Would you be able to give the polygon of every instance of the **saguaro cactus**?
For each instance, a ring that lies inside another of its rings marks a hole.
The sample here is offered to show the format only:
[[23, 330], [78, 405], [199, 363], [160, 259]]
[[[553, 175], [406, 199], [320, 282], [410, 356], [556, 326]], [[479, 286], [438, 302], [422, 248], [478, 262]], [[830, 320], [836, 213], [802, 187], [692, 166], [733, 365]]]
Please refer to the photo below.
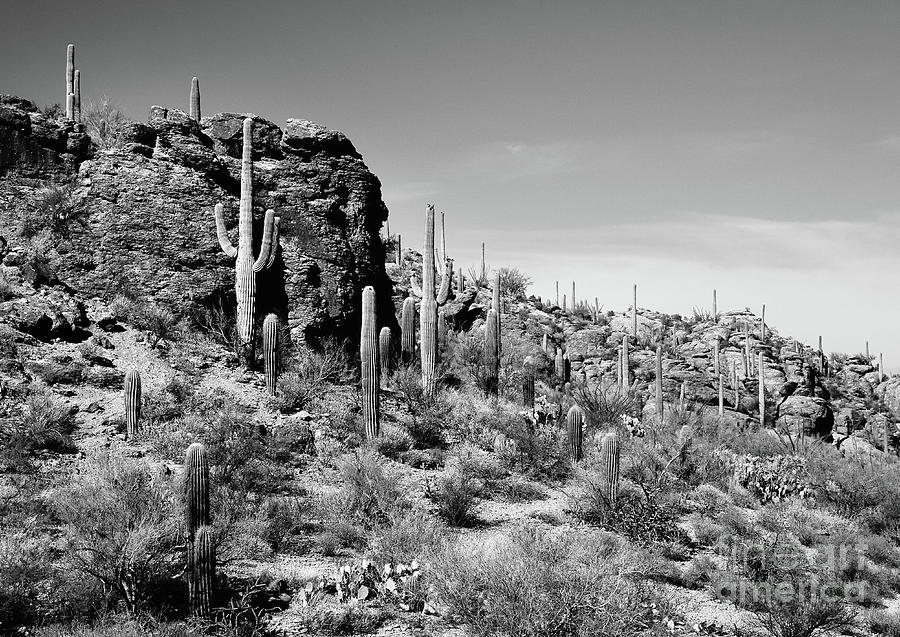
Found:
[[375, 291], [372, 286], [366, 286], [362, 293], [362, 314], [360, 344], [362, 410], [366, 438], [372, 439], [378, 436], [380, 430], [379, 421], [379, 390], [380, 386], [379, 375], [378, 340]]
[[664, 415], [663, 381], [662, 360], [662, 349], [659, 345], [656, 350], [656, 368], [655, 391], [656, 409], [658, 417], [661, 423]]
[[65, 116], [67, 120], [74, 120], [74, 80], [75, 68], [74, 64], [75, 52], [75, 45], [71, 43], [67, 45], [66, 70], [66, 85]]
[[759, 405], [759, 421], [761, 429], [765, 427], [766, 404], [765, 395], [765, 377], [763, 352], [761, 350], [758, 355], [758, 371]]
[[[422, 301], [420, 307], [420, 353], [422, 380], [422, 384], [425, 395], [433, 395], [435, 388], [435, 376], [438, 353], [437, 344], [437, 312], [438, 302], [435, 297], [434, 230], [434, 206], [429, 204], [426, 211], [425, 234], [425, 242], [423, 254], [422, 291]], [[442, 290], [448, 283], [445, 276], [442, 282]]]
[[488, 310], [485, 326], [485, 335], [484, 350], [483, 354], [486, 373], [486, 388], [489, 394], [496, 396], [499, 390], [499, 342], [497, 336], [498, 332], [497, 327], [498, 317], [494, 309]]
[[712, 300], [713, 308], [712, 310], [713, 314], [713, 322], [718, 323], [717, 300], [717, 292], [714, 287], [713, 292]]
[[763, 344], [766, 342], [766, 325], [765, 318], [766, 306], [764, 303], [762, 306], [760, 324], [760, 337]]
[[567, 414], [567, 418], [568, 440], [573, 462], [579, 462], [583, 456], [583, 431], [584, 411], [577, 405], [573, 405], [569, 410]]
[[243, 357], [247, 366], [252, 366], [254, 361], [254, 342], [256, 287], [256, 274], [272, 266], [277, 248], [278, 229], [280, 220], [272, 209], [266, 210], [263, 233], [259, 256], [254, 261], [252, 239], [252, 195], [253, 173], [252, 142], [253, 120], [248, 117], [243, 120], [243, 153], [242, 157], [238, 247], [236, 249], [227, 237], [221, 204], [215, 205], [215, 216], [218, 241], [223, 251], [228, 257], [235, 258], [235, 288], [237, 304], [237, 326]]
[[198, 122], [201, 120], [199, 80], [196, 76], [192, 78], [191, 84], [190, 95], [189, 114], [190, 118]]
[[724, 386], [723, 377], [720, 373], [718, 376], [718, 414], [720, 417], [724, 416]]
[[720, 350], [718, 338], [714, 342], [713, 364], [714, 370], [714, 374], [718, 376], [720, 373]]
[[611, 506], [615, 506], [617, 500], [619, 488], [619, 476], [620, 472], [619, 467], [620, 454], [617, 434], [614, 432], [610, 432], [604, 435], [601, 444], [601, 467], [603, 479], [603, 486], [605, 487], [607, 500]]
[[135, 370], [131, 370], [125, 375], [124, 388], [125, 420], [126, 420], [126, 438], [130, 440], [136, 435], [139, 429], [139, 423], [141, 411], [141, 379], [139, 371]]
[[563, 350], [560, 348], [556, 351], [554, 364], [555, 368], [555, 372], [559, 382], [563, 383], [567, 381], [566, 372], [566, 362]]
[[266, 386], [267, 390], [270, 395], [275, 395], [278, 375], [278, 351], [280, 336], [280, 324], [278, 318], [275, 314], [270, 313], [265, 318], [263, 322], [263, 352]]
[[577, 311], [576, 295], [576, 282], [573, 280], [572, 285], [571, 309], [573, 315]]
[[629, 340], [627, 335], [624, 335], [622, 342], [622, 364], [621, 377], [624, 390], [630, 388], [630, 373], [629, 369], [630, 365], [629, 348]]
[[73, 120], [79, 124], [81, 121], [81, 83], [80, 70], [74, 70], [73, 91]]
[[386, 326], [381, 328], [379, 335], [379, 343], [378, 347], [380, 366], [380, 374], [383, 383], [390, 376], [393, 365], [393, 341], [391, 329]]
[[191, 571], [189, 578], [189, 596], [193, 615], [200, 617], [210, 615], [215, 584], [216, 561], [215, 545], [212, 527], [204, 525], [196, 530], [192, 547]]
[[535, 372], [533, 360], [531, 356], [527, 356], [524, 360], [523, 365], [523, 405], [527, 408], [533, 411], [534, 407], [535, 391]]
[[407, 297], [403, 303], [401, 317], [401, 362], [406, 365], [410, 365], [414, 359], [415, 353], [415, 325], [416, 311], [415, 302], [412, 297]]
[[201, 443], [192, 443], [188, 448], [185, 455], [184, 470], [185, 526], [189, 541], [193, 540], [194, 534], [199, 527], [210, 524], [210, 501], [209, 468], [206, 447]]
[[637, 338], [638, 334], [637, 311], [637, 284], [633, 284], [633, 306], [632, 310], [633, 328], [633, 335]]

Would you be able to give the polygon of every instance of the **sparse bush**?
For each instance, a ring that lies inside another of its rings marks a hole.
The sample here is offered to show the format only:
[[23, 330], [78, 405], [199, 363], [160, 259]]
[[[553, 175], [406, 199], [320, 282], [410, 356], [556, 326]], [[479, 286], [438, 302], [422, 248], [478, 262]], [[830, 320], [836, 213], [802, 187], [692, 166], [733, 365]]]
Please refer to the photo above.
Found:
[[426, 496], [435, 504], [437, 515], [449, 525], [455, 527], [463, 527], [472, 526], [476, 520], [475, 508], [482, 488], [478, 481], [462, 468], [457, 468], [437, 478], [435, 486], [427, 485]]
[[20, 219], [19, 234], [26, 238], [33, 238], [45, 230], [60, 234], [65, 234], [69, 223], [76, 218], [81, 209], [73, 195], [71, 184], [52, 184], [39, 189], [35, 194], [33, 206], [25, 211]]
[[388, 474], [382, 461], [370, 450], [360, 449], [346, 455], [338, 464], [342, 480], [342, 489], [341, 494], [345, 511], [355, 519], [368, 528], [386, 523], [394, 512], [409, 508], [409, 503], [402, 490], [393, 477]]
[[14, 285], [3, 271], [0, 271], [0, 301], [5, 301], [16, 297], [18, 293]]
[[417, 448], [424, 449], [439, 447], [444, 444], [444, 430], [449, 419], [450, 407], [439, 392], [427, 396], [422, 389], [420, 373], [414, 367], [401, 367], [392, 375], [391, 383], [406, 411], [401, 417], [401, 422]]
[[515, 299], [523, 298], [532, 282], [531, 278], [516, 268], [512, 267], [501, 267], [499, 270], [501, 293], [505, 296]]
[[433, 516], [420, 508], [410, 510], [393, 512], [389, 517], [387, 523], [371, 533], [369, 541], [368, 557], [378, 564], [408, 564], [415, 559], [421, 562], [431, 554], [443, 542], [445, 535], [444, 529]]
[[104, 94], [99, 102], [89, 101], [82, 111], [82, 119], [87, 133], [101, 149], [108, 149], [116, 146], [122, 129], [129, 121], [122, 111], [112, 103], [109, 97]]
[[4, 448], [2, 453], [9, 461], [15, 453], [25, 454], [44, 449], [59, 452], [67, 452], [73, 450], [74, 446], [71, 437], [75, 424], [71, 408], [53, 395], [50, 391], [39, 386], [32, 386], [24, 404], [21, 418], [12, 420], [11, 426], [0, 429], [0, 448]]
[[170, 582], [181, 566], [176, 547], [180, 540], [173, 494], [165, 477], [145, 462], [127, 460], [106, 455], [89, 458], [82, 472], [71, 477], [70, 482], [53, 493], [54, 508], [62, 523], [69, 566], [100, 582], [113, 602], [121, 601], [130, 613], [147, 609], [153, 599], [171, 586]]
[[349, 378], [349, 361], [344, 344], [328, 339], [319, 350], [304, 350], [286, 364], [284, 373], [280, 376], [277, 395], [273, 401], [274, 406], [284, 413], [296, 411], [305, 407], [313, 400], [322, 397], [328, 384], [340, 382]]
[[[480, 636], [516, 635], [524, 637], [571, 637], [589, 635], [642, 635], [649, 624], [667, 620], [664, 600], [656, 598], [642, 583], [647, 574], [637, 557], [612, 536], [588, 536], [572, 531], [549, 533], [523, 528], [484, 544], [466, 545], [459, 543], [449, 546], [436, 557], [430, 581], [440, 602], [447, 605], [452, 615], [467, 623]], [[653, 619], [651, 609], [653, 601], [658, 616]]]

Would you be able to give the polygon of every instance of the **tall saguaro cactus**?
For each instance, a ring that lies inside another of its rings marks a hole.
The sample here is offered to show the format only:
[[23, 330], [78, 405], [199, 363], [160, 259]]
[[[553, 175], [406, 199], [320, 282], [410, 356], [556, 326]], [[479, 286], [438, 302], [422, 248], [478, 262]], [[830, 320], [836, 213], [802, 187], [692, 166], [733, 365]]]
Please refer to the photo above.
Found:
[[657, 346], [656, 353], [656, 362], [655, 395], [657, 416], [661, 424], [664, 416], [663, 379], [662, 362], [662, 350], [661, 346]]
[[573, 462], [579, 462], [583, 456], [583, 431], [584, 411], [577, 405], [573, 405], [569, 410], [567, 414], [567, 420], [568, 440]]
[[484, 362], [486, 373], [486, 388], [489, 394], [496, 396], [499, 391], [499, 345], [497, 325], [498, 321], [496, 310], [492, 309], [488, 311], [485, 325], [484, 358]]
[[75, 66], [75, 45], [71, 43], [67, 45], [66, 70], [66, 83], [65, 116], [67, 120], [74, 120], [74, 96], [75, 92], [74, 88]]
[[629, 370], [630, 366], [629, 345], [628, 336], [627, 334], [623, 336], [622, 343], [622, 367], [620, 376], [623, 389], [627, 390], [630, 386], [630, 372]]
[[192, 547], [191, 570], [189, 585], [189, 596], [193, 615], [200, 617], [209, 615], [212, 607], [212, 600], [215, 586], [216, 558], [213, 531], [211, 527], [204, 525], [196, 530]]
[[125, 375], [124, 388], [125, 420], [126, 420], [126, 438], [130, 440], [136, 435], [139, 429], [139, 423], [141, 411], [141, 379], [139, 371], [135, 370], [131, 370]]
[[713, 322], [718, 323], [717, 300], [717, 292], [715, 288], [713, 290], [712, 302], [713, 300], [713, 310], [712, 308], [713, 316]]
[[610, 505], [614, 507], [616, 503], [619, 489], [620, 466], [620, 454], [619, 450], [618, 437], [615, 432], [610, 432], [604, 435], [601, 444], [601, 466], [603, 482], [606, 492], [606, 496]]
[[189, 114], [190, 118], [198, 122], [201, 120], [199, 80], [196, 76], [192, 78], [191, 85], [190, 95]]
[[362, 404], [363, 420], [366, 435], [368, 439], [373, 439], [379, 435], [380, 428], [379, 421], [379, 392], [380, 386], [379, 375], [378, 340], [375, 291], [372, 286], [366, 286], [362, 293], [362, 313], [360, 347]]
[[221, 203], [215, 206], [215, 216], [218, 241], [223, 251], [228, 257], [235, 258], [235, 288], [237, 304], [237, 327], [244, 361], [248, 367], [253, 365], [254, 359], [255, 305], [256, 299], [256, 274], [272, 266], [277, 245], [279, 220], [272, 209], [266, 210], [262, 241], [258, 257], [254, 260], [252, 243], [253, 235], [252, 192], [253, 184], [252, 134], [253, 130], [253, 120], [249, 117], [243, 120], [243, 150], [242, 157], [238, 247], [236, 249], [227, 237]]
[[759, 421], [761, 429], [765, 427], [766, 406], [765, 393], [765, 377], [763, 352], [761, 350], [758, 355], [758, 378], [759, 400]]
[[633, 306], [632, 310], [633, 328], [633, 335], [637, 340], [638, 334], [637, 309], [637, 284], [633, 284]]
[[720, 373], [718, 376], [718, 414], [720, 417], [724, 416], [724, 386], [723, 377]]
[[422, 301], [420, 307], [420, 352], [422, 383], [423, 390], [427, 396], [433, 395], [435, 388], [435, 379], [438, 350], [437, 327], [437, 311], [438, 303], [435, 296], [434, 231], [434, 206], [429, 204], [426, 211], [425, 234], [425, 243], [423, 252], [422, 293]]
[[275, 314], [270, 313], [265, 318], [263, 322], [263, 353], [266, 387], [269, 394], [274, 396], [276, 391], [278, 374], [278, 368], [279, 362], [278, 357], [280, 334], [280, 324], [278, 318]]

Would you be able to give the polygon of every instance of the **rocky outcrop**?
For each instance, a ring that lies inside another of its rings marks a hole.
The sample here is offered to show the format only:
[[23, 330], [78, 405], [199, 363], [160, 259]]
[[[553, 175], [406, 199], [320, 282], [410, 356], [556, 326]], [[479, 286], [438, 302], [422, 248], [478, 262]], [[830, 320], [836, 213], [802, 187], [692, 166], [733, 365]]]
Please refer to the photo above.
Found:
[[[185, 315], [221, 301], [233, 306], [234, 268], [218, 247], [213, 212], [215, 203], [223, 203], [229, 233], [236, 233], [239, 190], [242, 114], [223, 113], [195, 122], [180, 110], [152, 107], [147, 124], [131, 123], [122, 132], [116, 149], [66, 154], [80, 133], [66, 130], [66, 125], [48, 122], [27, 102], [5, 98], [0, 115], [0, 143], [6, 164], [44, 178], [54, 170], [69, 171], [78, 216], [57, 239], [58, 279], [81, 295], [111, 298], [121, 292], [162, 303]], [[327, 336], [356, 340], [359, 332], [359, 296], [364, 285], [375, 286], [382, 323], [395, 325], [379, 230], [387, 215], [378, 182], [346, 136], [305, 120], [289, 120], [284, 130], [262, 118], [254, 117], [254, 213], [260, 226], [265, 208], [274, 208], [281, 217], [279, 249], [274, 267], [258, 277], [257, 316], [275, 311], [289, 326], [292, 338], [315, 341]], [[0, 198], [12, 204], [0, 215], [0, 232], [15, 246], [18, 218], [29, 205], [26, 197], [1, 192]], [[253, 234], [259, 241], [261, 227]]]
[[0, 95], [0, 177], [13, 170], [20, 177], [40, 179], [48, 179], [72, 173], [82, 161], [92, 156], [94, 149], [89, 138], [80, 125], [60, 120], [51, 120], [44, 116], [31, 101], [9, 95]]

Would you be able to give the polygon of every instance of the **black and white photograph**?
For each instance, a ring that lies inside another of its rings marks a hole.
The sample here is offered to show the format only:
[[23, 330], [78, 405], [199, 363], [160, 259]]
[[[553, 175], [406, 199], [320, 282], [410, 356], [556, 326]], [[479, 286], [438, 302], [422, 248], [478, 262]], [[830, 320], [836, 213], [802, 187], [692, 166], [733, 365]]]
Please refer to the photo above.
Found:
[[272, 0], [118, 1], [6, 0], [0, 17], [0, 637], [900, 637], [900, 326], [900, 0]]

